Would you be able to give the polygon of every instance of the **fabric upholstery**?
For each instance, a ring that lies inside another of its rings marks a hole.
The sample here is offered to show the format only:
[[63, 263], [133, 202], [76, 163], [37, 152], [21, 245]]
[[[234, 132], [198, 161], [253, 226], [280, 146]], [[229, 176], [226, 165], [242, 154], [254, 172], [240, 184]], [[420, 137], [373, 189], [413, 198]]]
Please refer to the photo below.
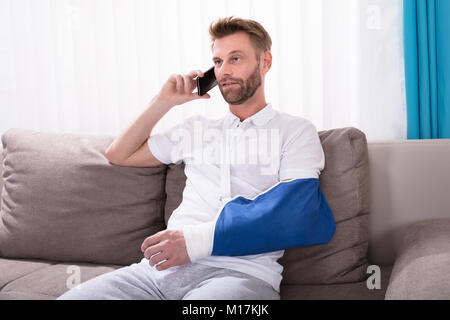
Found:
[[31, 300], [41, 300], [54, 299], [61, 295], [74, 285], [74, 275], [78, 276], [81, 283], [107, 272], [112, 271], [121, 267], [116, 265], [104, 265], [81, 263], [61, 263], [48, 261], [11, 259], [0, 259], [0, 267], [2, 282], [5, 278], [10, 280], [0, 286], [0, 300], [24, 299]]
[[328, 244], [287, 249], [284, 255], [279, 261], [284, 267], [282, 284], [331, 284], [364, 281], [367, 277], [368, 220], [369, 208], [369, 168], [366, 136], [363, 132], [355, 128], [349, 127], [318, 132], [325, 155], [325, 167], [320, 176], [320, 186], [333, 214], [336, 224], [336, 231], [333, 238]]
[[[7, 282], [0, 285], [0, 300], [14, 300], [18, 299], [33, 300], [50, 300], [58, 297], [69, 289], [67, 285], [69, 278], [73, 273], [69, 272], [69, 267], [75, 266], [79, 267], [80, 281], [81, 283], [100, 275], [114, 270], [122, 266], [72, 263], [61, 263], [48, 261], [9, 259], [0, 259], [0, 272], [2, 280], [9, 279]], [[324, 285], [282, 285], [280, 294], [282, 300], [297, 300], [326, 299], [351, 300], [355, 299], [362, 300], [382, 300], [384, 296], [392, 267], [382, 267], [381, 272], [381, 289], [368, 290], [365, 281], [346, 284]]]
[[431, 299], [446, 300], [450, 299], [450, 275], [449, 271], [450, 259], [450, 218], [444, 218], [442, 219], [431, 219], [412, 224], [407, 230], [404, 236], [403, 241], [397, 253], [397, 257], [392, 272], [388, 289], [386, 293], [386, 299], [390, 300], [405, 299]]
[[140, 260], [143, 256], [140, 250], [140, 245], [145, 238], [165, 228], [164, 222], [165, 180], [166, 166], [150, 168], [122, 167], [110, 164], [104, 155], [104, 151], [112, 141], [112, 137], [36, 132], [23, 129], [10, 129], [1, 136], [4, 151], [3, 168], [4, 186], [2, 196], [2, 206], [0, 214], [0, 256], [12, 258], [34, 258], [58, 261], [71, 261], [127, 265]]
[[[3, 180], [2, 176], [3, 168], [3, 149], [0, 143], [0, 201], [1, 199], [1, 195], [3, 188]], [[1, 202], [0, 204], [0, 209], [1, 207]]]
[[373, 263], [381, 265], [393, 265], [407, 227], [416, 222], [428, 219], [446, 218], [450, 217], [450, 198], [447, 193], [450, 188], [450, 139], [424, 139], [418, 140], [369, 141], [368, 145], [370, 168], [370, 214], [368, 259]]
[[286, 300], [384, 300], [393, 266], [380, 266], [380, 287], [369, 289], [366, 280], [356, 282], [336, 284], [306, 285], [281, 285], [281, 299]]
[[173, 164], [168, 165], [166, 177], [166, 186], [165, 184], [166, 197], [164, 215], [166, 225], [173, 211], [181, 204], [184, 187], [185, 187], [187, 178], [184, 172], [185, 165], [186, 164], [182, 163], [177, 165]]
[[49, 261], [26, 259], [4, 259], [0, 258], [0, 288], [4, 287], [9, 283], [24, 276], [25, 275], [34, 272], [38, 270], [49, 266], [53, 264], [53, 263]]

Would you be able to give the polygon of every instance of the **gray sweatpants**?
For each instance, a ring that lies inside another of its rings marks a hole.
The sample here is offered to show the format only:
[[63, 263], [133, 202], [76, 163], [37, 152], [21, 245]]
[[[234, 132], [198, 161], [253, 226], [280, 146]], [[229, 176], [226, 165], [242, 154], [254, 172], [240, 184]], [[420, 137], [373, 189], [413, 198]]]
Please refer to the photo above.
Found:
[[99, 276], [83, 283], [73, 288], [58, 298], [58, 300], [101, 300], [158, 299], [179, 300], [183, 299], [200, 300], [280, 300], [279, 293], [268, 283], [250, 275], [229, 269], [212, 267], [194, 263], [174, 267], [160, 271], [149, 265], [148, 260], [143, 259], [140, 263], [136, 263]]

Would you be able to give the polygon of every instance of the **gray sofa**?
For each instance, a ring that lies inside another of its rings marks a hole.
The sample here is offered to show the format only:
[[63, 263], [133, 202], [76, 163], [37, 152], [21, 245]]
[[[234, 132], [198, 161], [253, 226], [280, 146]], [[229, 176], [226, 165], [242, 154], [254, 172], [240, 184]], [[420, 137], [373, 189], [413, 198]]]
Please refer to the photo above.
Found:
[[[89, 136], [38, 132], [22, 129], [11, 129], [2, 134], [0, 232], [0, 299], [54, 299], [78, 283], [141, 260], [140, 244], [147, 236], [164, 229], [170, 214], [180, 203], [186, 179], [183, 164], [146, 168], [114, 166], [104, 156], [104, 151], [114, 138], [107, 136]], [[320, 178], [322, 190], [333, 212], [336, 222], [336, 232], [330, 244], [287, 249], [280, 261], [284, 268], [281, 289], [281, 299], [361, 299], [450, 298], [450, 280], [444, 271], [449, 257], [450, 212], [450, 178], [450, 140], [408, 141], [367, 141], [363, 131], [349, 127], [318, 132], [327, 160]], [[421, 280], [411, 281], [411, 276], [417, 276]]]

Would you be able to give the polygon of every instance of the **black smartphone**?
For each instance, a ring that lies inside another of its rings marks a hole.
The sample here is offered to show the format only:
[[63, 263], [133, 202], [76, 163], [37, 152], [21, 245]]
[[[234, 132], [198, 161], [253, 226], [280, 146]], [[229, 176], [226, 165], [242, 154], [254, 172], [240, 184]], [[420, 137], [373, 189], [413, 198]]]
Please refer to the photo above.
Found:
[[217, 81], [216, 80], [214, 71], [215, 67], [214, 66], [205, 72], [203, 77], [197, 77], [197, 91], [199, 96], [203, 96], [205, 94], [217, 85]]

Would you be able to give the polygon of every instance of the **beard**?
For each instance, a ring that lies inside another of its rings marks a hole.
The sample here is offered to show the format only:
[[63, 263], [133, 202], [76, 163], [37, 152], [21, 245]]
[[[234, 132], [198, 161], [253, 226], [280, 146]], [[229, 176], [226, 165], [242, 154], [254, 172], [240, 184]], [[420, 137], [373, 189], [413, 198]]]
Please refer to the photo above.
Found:
[[228, 88], [224, 88], [220, 84], [219, 88], [225, 101], [231, 105], [239, 105], [243, 103], [249, 99], [255, 94], [256, 90], [260, 87], [262, 82], [261, 77], [259, 70], [260, 63], [258, 61], [257, 65], [254, 70], [252, 74], [245, 80], [245, 83], [242, 79], [238, 79], [228, 78], [226, 81], [236, 82], [239, 85]]

